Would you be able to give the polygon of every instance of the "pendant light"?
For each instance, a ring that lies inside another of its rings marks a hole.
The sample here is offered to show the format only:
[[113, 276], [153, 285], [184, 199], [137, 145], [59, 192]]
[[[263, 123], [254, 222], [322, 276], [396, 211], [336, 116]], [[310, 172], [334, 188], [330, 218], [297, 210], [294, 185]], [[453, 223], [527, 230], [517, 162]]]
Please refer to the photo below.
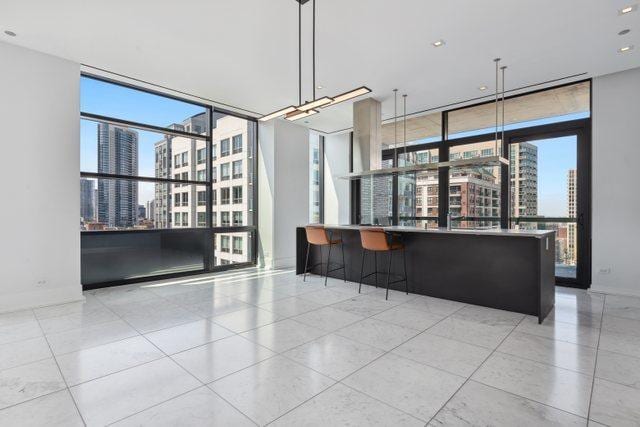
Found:
[[409, 164], [410, 163], [407, 155], [406, 138], [406, 117], [407, 119], [406, 106], [407, 94], [403, 94], [403, 137], [404, 159], [404, 164], [405, 166]]
[[299, 43], [298, 50], [299, 68], [298, 72], [299, 76], [298, 87], [298, 105], [292, 105], [262, 116], [259, 120], [265, 121], [284, 116], [285, 119], [293, 121], [319, 113], [318, 108], [324, 108], [361, 96], [372, 91], [364, 85], [357, 88], [332, 97], [326, 96], [320, 98], [316, 98], [316, 56], [315, 51], [316, 27], [315, 23], [316, 15], [315, 0], [312, 0], [313, 16], [313, 23], [312, 32], [313, 36], [312, 53], [313, 60], [312, 65], [313, 100], [306, 102], [302, 102], [302, 34], [302, 5], [309, 0], [295, 0], [298, 4], [298, 39]]

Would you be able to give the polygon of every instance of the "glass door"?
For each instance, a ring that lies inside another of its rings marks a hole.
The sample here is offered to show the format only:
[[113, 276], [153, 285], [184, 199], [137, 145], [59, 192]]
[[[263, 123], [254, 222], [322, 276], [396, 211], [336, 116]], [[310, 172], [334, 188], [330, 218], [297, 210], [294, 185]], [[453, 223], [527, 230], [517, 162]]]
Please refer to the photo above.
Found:
[[556, 135], [534, 135], [509, 139], [509, 227], [515, 229], [544, 230], [554, 230], [556, 234], [555, 258], [556, 283], [585, 287], [589, 286], [589, 245], [590, 239], [585, 219], [588, 205], [588, 154], [585, 140], [579, 132], [566, 132]]

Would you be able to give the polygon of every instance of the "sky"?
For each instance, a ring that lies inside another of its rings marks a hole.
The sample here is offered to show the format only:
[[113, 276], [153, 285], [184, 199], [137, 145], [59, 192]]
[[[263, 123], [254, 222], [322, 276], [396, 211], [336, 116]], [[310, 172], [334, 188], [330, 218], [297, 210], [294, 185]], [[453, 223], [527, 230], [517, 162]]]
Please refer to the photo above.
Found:
[[[81, 111], [164, 127], [181, 121], [206, 110], [202, 107], [172, 99], [107, 83], [86, 77], [81, 77]], [[575, 135], [533, 142], [538, 148], [538, 214], [546, 216], [567, 216], [567, 170], [576, 168], [577, 142]], [[81, 170], [87, 172], [97, 172], [97, 123], [87, 120], [81, 120]], [[139, 175], [153, 177], [155, 173], [154, 168], [154, 144], [163, 138], [162, 134], [138, 130], [139, 136]], [[506, 130], [588, 117], [588, 113], [580, 113], [559, 117], [543, 119], [504, 126]], [[139, 205], [154, 198], [154, 183], [139, 183]], [[493, 128], [460, 133], [449, 137], [461, 137], [491, 132]], [[433, 142], [433, 138], [428, 138], [414, 143]]]

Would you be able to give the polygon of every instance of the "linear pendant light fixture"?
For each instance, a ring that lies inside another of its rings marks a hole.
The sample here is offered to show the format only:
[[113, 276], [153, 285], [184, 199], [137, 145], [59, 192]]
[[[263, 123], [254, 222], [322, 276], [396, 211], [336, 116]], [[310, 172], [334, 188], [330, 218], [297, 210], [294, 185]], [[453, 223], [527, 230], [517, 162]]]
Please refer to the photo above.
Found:
[[298, 120], [319, 113], [319, 108], [324, 108], [361, 96], [372, 91], [365, 86], [362, 86], [344, 93], [332, 97], [326, 96], [320, 98], [316, 98], [316, 68], [315, 39], [316, 30], [315, 19], [316, 15], [315, 0], [312, 0], [313, 14], [313, 25], [312, 29], [313, 39], [313, 65], [312, 63], [313, 81], [313, 100], [302, 103], [302, 75], [301, 46], [301, 35], [302, 15], [301, 11], [302, 5], [308, 2], [308, 0], [295, 0], [298, 4], [298, 34], [299, 44], [298, 48], [299, 64], [299, 75], [298, 90], [299, 94], [297, 106], [292, 105], [263, 116], [258, 120], [265, 121], [284, 116], [285, 119], [292, 121]]

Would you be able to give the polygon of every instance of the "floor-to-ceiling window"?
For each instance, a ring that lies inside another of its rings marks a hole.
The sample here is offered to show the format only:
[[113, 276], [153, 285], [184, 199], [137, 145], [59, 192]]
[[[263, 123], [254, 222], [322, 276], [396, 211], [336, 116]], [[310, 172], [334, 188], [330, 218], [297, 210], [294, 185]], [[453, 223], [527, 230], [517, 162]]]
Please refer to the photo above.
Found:
[[[556, 231], [556, 275], [559, 282], [587, 286], [589, 282], [590, 206], [589, 186], [590, 172], [590, 111], [591, 81], [584, 81], [506, 98], [504, 107], [504, 141], [501, 132], [496, 139], [496, 105], [492, 101], [436, 113], [417, 113], [408, 118], [405, 126], [403, 120], [384, 122], [382, 129], [384, 149], [382, 154], [386, 167], [425, 164], [495, 156], [499, 154], [509, 160], [509, 165], [444, 166], [406, 174], [401, 173], [379, 178], [362, 178], [360, 186], [377, 188], [379, 193], [367, 200], [387, 200], [384, 211], [391, 214], [391, 223], [429, 228], [447, 226], [447, 213], [451, 216], [452, 228], [491, 228], [552, 229]], [[387, 185], [371, 186], [376, 180], [384, 180]], [[502, 105], [497, 111], [500, 122], [503, 116]]]
[[[255, 262], [254, 185], [256, 130], [256, 122], [214, 110], [210, 106], [84, 74], [81, 79], [81, 183], [80, 229], [82, 233], [82, 277], [84, 286], [96, 286], [150, 277], [212, 270], [221, 265]], [[229, 251], [220, 241], [225, 234], [229, 239]]]
[[310, 132], [309, 137], [309, 223], [320, 223], [324, 222], [324, 199], [323, 195], [324, 189], [324, 137], [315, 132]]

